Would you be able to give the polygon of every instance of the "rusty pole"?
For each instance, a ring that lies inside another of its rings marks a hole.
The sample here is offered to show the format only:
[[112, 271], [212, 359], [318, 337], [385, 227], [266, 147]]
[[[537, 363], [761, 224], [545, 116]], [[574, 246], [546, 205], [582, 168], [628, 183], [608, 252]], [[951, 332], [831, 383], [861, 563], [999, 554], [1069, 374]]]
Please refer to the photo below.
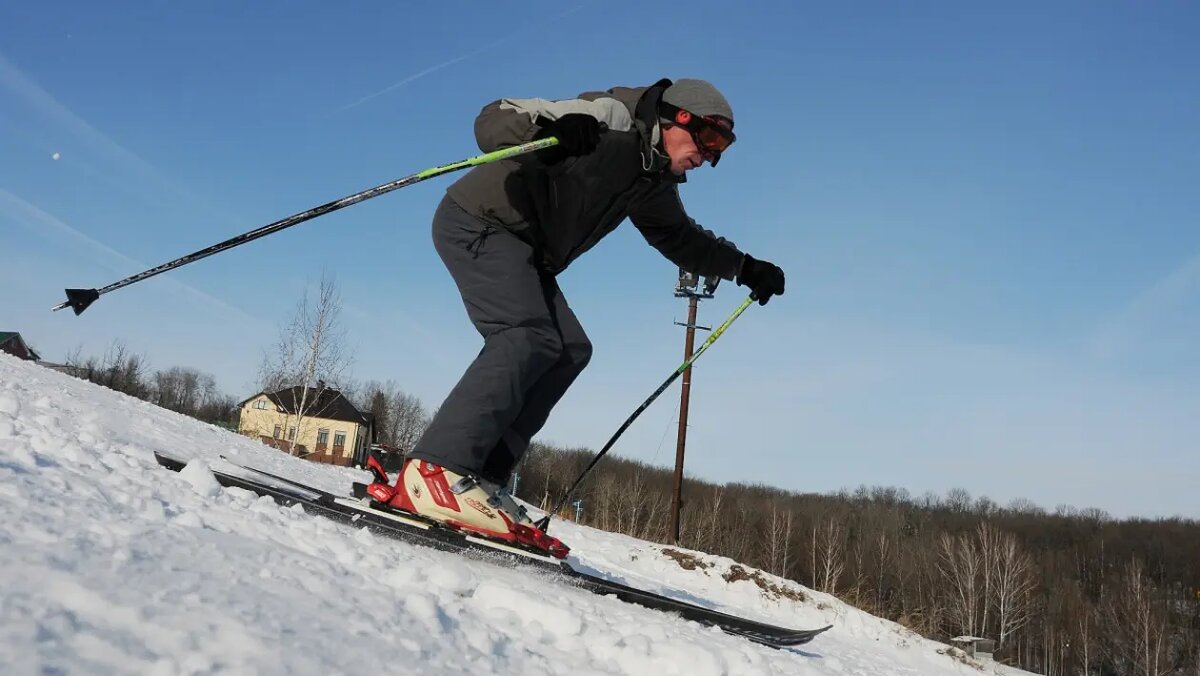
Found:
[[[674, 544], [678, 547], [680, 538], [680, 513], [682, 501], [682, 486], [688, 414], [692, 368], [690, 366], [683, 372], [677, 443], [676, 460], [672, 501], [672, 531]], [[690, 294], [689, 299], [689, 309], [686, 329], [685, 352], [685, 363], [693, 354], [698, 304], [698, 295]]]

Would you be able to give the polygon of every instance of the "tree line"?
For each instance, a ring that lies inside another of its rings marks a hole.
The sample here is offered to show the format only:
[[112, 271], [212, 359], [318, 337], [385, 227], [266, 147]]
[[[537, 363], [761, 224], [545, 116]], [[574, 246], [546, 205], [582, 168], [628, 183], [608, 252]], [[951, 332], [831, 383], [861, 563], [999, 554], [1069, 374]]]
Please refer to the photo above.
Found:
[[[680, 546], [727, 557], [836, 596], [872, 614], [891, 619], [927, 637], [943, 641], [965, 634], [997, 640], [996, 659], [1049, 676], [1082, 674], [1089, 676], [1155, 676], [1200, 674], [1200, 522], [1182, 519], [1115, 519], [1101, 510], [1061, 506], [1050, 512], [1024, 499], [1002, 506], [961, 489], [916, 497], [901, 488], [866, 487], [829, 494], [798, 493], [761, 485], [717, 484], [688, 478], [685, 484]], [[600, 463], [578, 491], [583, 524], [671, 545], [670, 499], [673, 476], [670, 470], [611, 456]], [[591, 459], [591, 450], [565, 449], [535, 443], [518, 468], [517, 495], [533, 504], [551, 505]], [[573, 506], [564, 516], [575, 518]]]
[[145, 357], [132, 351], [122, 342], [116, 341], [100, 356], [82, 356], [80, 347], [66, 355], [65, 364], [68, 372], [77, 377], [197, 419], [231, 429], [237, 428], [236, 398], [219, 391], [212, 375], [190, 367], [174, 366], [161, 370], [153, 369]]

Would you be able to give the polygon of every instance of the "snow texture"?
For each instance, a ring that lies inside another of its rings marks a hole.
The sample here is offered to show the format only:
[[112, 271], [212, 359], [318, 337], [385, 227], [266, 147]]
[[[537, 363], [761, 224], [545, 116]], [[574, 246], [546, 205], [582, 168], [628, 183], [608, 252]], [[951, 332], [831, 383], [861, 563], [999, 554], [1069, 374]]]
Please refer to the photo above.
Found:
[[[887, 675], [1019, 674], [994, 664], [978, 668], [943, 653], [947, 647], [845, 605], [834, 598], [767, 575], [766, 579], [806, 595], [805, 602], [769, 596], [751, 581], [725, 582], [721, 577], [734, 561], [692, 552], [710, 567], [686, 570], [662, 552], [662, 546], [559, 521], [553, 531], [573, 547], [572, 563], [616, 580], [755, 619], [802, 628], [834, 624], [834, 628], [801, 649], [773, 650], [695, 623], [572, 588], [545, 575], [409, 545], [287, 508], [243, 490], [220, 488], [209, 469], [222, 466], [220, 454], [338, 492], [368, 477], [361, 471], [300, 461], [237, 435], [68, 376], [0, 354], [0, 607], [0, 671], [4, 674], [315, 674], [623, 674], [713, 676], [722, 674]], [[152, 455], [157, 449], [189, 460], [180, 474], [159, 468]]]

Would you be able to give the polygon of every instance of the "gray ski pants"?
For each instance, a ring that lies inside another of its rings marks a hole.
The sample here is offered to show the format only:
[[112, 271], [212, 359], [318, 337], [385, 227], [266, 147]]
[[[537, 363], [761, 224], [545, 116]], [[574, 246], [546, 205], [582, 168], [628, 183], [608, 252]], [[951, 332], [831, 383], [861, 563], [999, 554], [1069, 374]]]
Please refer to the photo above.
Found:
[[470, 319], [484, 340], [483, 348], [446, 398], [409, 457], [423, 459], [461, 473], [470, 473], [504, 485], [534, 436], [545, 423], [551, 411], [589, 361], [593, 347], [552, 276], [537, 269], [533, 248], [508, 232], [477, 220], [446, 196], [436, 210], [433, 222], [433, 238], [436, 249], [457, 285]]

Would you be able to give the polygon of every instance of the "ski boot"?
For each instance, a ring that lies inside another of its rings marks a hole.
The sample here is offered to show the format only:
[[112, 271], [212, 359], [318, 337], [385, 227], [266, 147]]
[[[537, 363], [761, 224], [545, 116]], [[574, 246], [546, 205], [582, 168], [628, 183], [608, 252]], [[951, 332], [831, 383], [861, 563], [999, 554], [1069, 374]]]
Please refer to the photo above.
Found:
[[375, 475], [376, 481], [367, 487], [367, 492], [373, 499], [390, 507], [423, 517], [453, 529], [508, 543], [514, 543], [543, 552], [560, 559], [568, 555], [569, 547], [537, 528], [526, 512], [503, 487], [472, 475], [463, 475], [424, 460], [409, 459], [405, 462], [394, 485], [390, 485], [388, 477], [374, 457], [369, 457], [368, 467]]

